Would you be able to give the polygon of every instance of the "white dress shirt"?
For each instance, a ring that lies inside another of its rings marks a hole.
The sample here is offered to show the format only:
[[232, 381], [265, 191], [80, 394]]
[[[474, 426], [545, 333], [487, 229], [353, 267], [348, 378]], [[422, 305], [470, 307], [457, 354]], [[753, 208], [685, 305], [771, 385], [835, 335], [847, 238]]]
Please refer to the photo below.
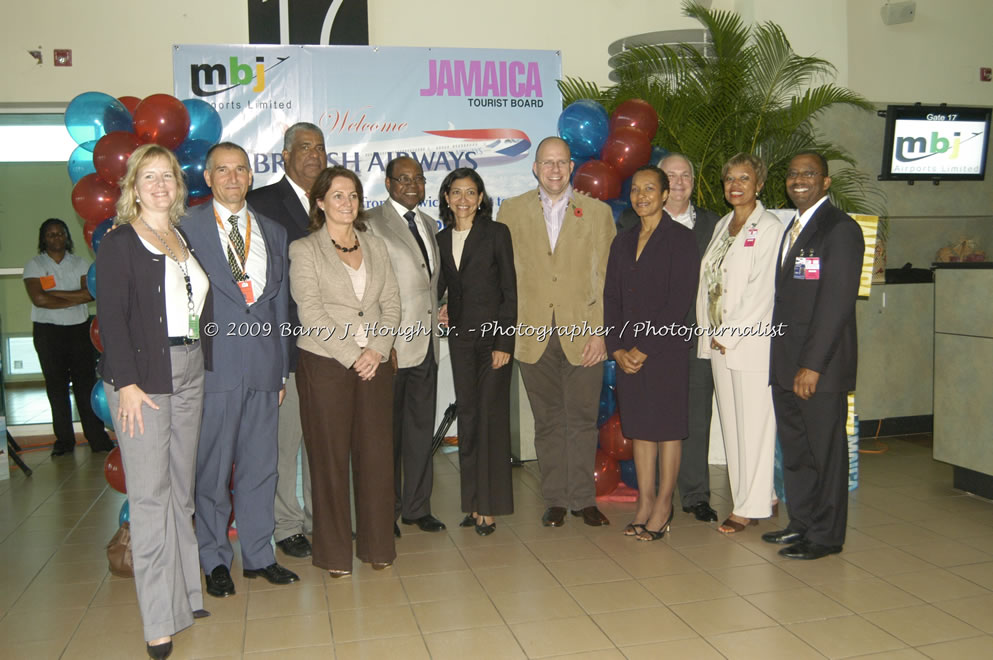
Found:
[[[243, 270], [251, 283], [253, 294], [256, 301], [262, 296], [267, 280], [267, 255], [265, 241], [256, 217], [252, 217], [251, 228], [251, 238], [246, 234], [248, 230], [247, 213], [247, 205], [243, 205], [237, 214], [233, 214], [215, 200], [213, 204], [215, 213], [221, 222], [217, 224], [222, 250], [227, 261], [227, 249], [230, 243], [229, 233], [232, 227], [229, 219], [232, 215], [237, 215], [239, 231], [245, 244], [248, 248], [248, 254]], [[237, 258], [237, 252], [231, 247]]]
[[[826, 195], [821, 198], [805, 212], [802, 214], [797, 213], [794, 217], [793, 222], [799, 222], [801, 233], [815, 212], [828, 198]], [[781, 265], [783, 265], [791, 247], [789, 237], [793, 227], [792, 222], [787, 228], [783, 244], [781, 258]]]

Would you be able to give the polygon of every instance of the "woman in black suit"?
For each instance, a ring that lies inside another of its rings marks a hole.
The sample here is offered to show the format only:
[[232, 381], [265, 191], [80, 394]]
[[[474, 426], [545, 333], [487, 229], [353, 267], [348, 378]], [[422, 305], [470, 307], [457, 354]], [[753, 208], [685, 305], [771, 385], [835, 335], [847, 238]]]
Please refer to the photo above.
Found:
[[510, 361], [514, 345], [513, 329], [517, 312], [516, 277], [510, 233], [507, 227], [492, 220], [492, 202], [486, 194], [482, 178], [471, 168], [453, 170], [444, 180], [439, 193], [440, 215], [446, 226], [437, 236], [441, 259], [439, 298], [448, 292], [448, 304], [442, 307], [440, 317], [450, 325], [449, 344], [457, 406], [462, 509], [467, 514], [460, 527], [474, 526], [477, 533], [484, 537], [495, 530], [494, 516], [513, 513], [510, 453]]

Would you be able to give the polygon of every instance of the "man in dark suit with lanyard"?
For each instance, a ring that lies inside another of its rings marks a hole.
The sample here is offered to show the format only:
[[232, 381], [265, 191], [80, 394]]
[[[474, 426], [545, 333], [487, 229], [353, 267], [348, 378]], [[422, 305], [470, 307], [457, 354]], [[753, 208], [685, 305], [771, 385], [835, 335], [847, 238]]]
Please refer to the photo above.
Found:
[[[697, 357], [694, 338], [690, 353], [689, 416], [689, 435], [682, 444], [682, 456], [677, 481], [683, 511], [694, 515], [697, 520], [704, 522], [717, 522], [718, 516], [710, 505], [709, 444], [714, 386], [710, 361]], [[694, 185], [694, 170], [689, 160], [681, 154], [671, 153], [659, 162], [659, 166], [667, 175], [670, 191], [664, 208], [674, 220], [693, 231], [701, 259], [708, 246], [719, 218], [717, 213], [698, 207], [690, 202]], [[632, 209], [626, 209], [619, 220], [619, 232], [641, 221]], [[685, 321], [686, 326], [692, 327], [696, 321], [695, 307], [691, 306]]]
[[284, 384], [288, 374], [288, 337], [283, 337], [279, 327], [288, 321], [288, 263], [286, 233], [281, 226], [260, 215], [244, 202], [253, 177], [246, 152], [237, 144], [222, 142], [208, 151], [204, 176], [214, 200], [191, 209], [181, 225], [211, 282], [215, 323], [213, 345], [213, 369], [205, 374], [203, 416], [197, 453], [196, 492], [196, 527], [201, 567], [206, 572], [206, 591], [214, 597], [226, 597], [236, 593], [229, 571], [234, 554], [227, 534], [232, 497], [240, 542], [244, 578], [261, 577], [274, 584], [288, 584], [300, 578], [276, 563], [271, 543], [274, 525], [278, 409], [284, 395]]
[[[313, 529], [310, 474], [300, 418], [300, 409], [295, 377], [298, 352], [295, 341], [290, 341], [290, 374], [286, 383], [286, 395], [279, 411], [278, 438], [278, 477], [274, 509], [275, 515], [274, 537], [276, 544], [285, 554], [295, 557], [310, 557], [312, 547], [306, 536]], [[324, 138], [320, 128], [309, 122], [297, 122], [285, 132], [282, 154], [286, 175], [277, 182], [249, 192], [246, 201], [261, 214], [279, 223], [286, 231], [288, 243], [306, 236], [309, 222], [309, 191], [320, 172], [328, 166]], [[302, 477], [304, 505], [302, 511], [297, 496], [297, 458], [302, 452]], [[300, 324], [296, 304], [291, 298], [289, 302], [289, 321], [295, 327]]]
[[764, 534], [764, 541], [788, 545], [778, 553], [788, 558], [810, 560], [842, 552], [847, 524], [848, 460], [846, 432], [847, 393], [856, 387], [857, 345], [855, 309], [865, 245], [860, 227], [850, 216], [833, 206], [826, 195], [831, 183], [826, 160], [816, 152], [800, 152], [790, 161], [786, 181], [787, 192], [798, 210], [783, 239], [772, 322], [774, 327], [783, 327], [785, 332], [772, 338], [770, 380], [783, 459], [786, 500], [790, 521], [785, 529]]

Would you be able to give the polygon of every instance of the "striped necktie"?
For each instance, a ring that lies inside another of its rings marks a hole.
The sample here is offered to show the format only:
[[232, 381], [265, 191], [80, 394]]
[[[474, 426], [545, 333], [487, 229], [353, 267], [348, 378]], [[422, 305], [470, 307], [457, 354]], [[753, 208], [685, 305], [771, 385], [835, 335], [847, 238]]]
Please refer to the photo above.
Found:
[[[228, 219], [231, 224], [231, 229], [229, 233], [230, 243], [227, 248], [227, 255], [230, 268], [235, 281], [241, 281], [245, 279], [245, 275], [242, 266], [246, 259], [244, 242], [238, 227], [238, 215], [233, 215]], [[232, 244], [237, 252], [237, 256], [231, 249]]]

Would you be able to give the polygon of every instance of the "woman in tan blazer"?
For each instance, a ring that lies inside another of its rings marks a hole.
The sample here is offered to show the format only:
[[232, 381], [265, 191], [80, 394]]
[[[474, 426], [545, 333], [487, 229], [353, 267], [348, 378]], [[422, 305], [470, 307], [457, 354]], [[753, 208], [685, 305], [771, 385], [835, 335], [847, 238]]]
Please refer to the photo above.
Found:
[[348, 490], [350, 461], [354, 477], [358, 558], [379, 571], [391, 565], [396, 556], [393, 532], [394, 513], [392, 431], [392, 390], [394, 370], [388, 360], [400, 318], [399, 290], [383, 240], [365, 232], [362, 184], [351, 170], [334, 166], [321, 172], [310, 192], [310, 235], [290, 244], [290, 287], [299, 312], [297, 384], [300, 396], [300, 412], [311, 473], [313, 504], [313, 564], [329, 571], [332, 577], [345, 577], [352, 572], [352, 528]]
[[760, 518], [770, 517], [774, 497], [773, 478], [776, 427], [769, 381], [770, 326], [772, 315], [780, 243], [784, 229], [782, 223], [765, 209], [757, 197], [765, 182], [767, 170], [761, 159], [749, 154], [737, 154], [723, 167], [724, 195], [734, 210], [719, 221], [702, 261], [696, 305], [698, 324], [708, 332], [698, 341], [698, 357], [711, 360], [720, 420], [725, 443], [733, 506], [732, 514], [717, 528], [725, 534], [740, 532]]

